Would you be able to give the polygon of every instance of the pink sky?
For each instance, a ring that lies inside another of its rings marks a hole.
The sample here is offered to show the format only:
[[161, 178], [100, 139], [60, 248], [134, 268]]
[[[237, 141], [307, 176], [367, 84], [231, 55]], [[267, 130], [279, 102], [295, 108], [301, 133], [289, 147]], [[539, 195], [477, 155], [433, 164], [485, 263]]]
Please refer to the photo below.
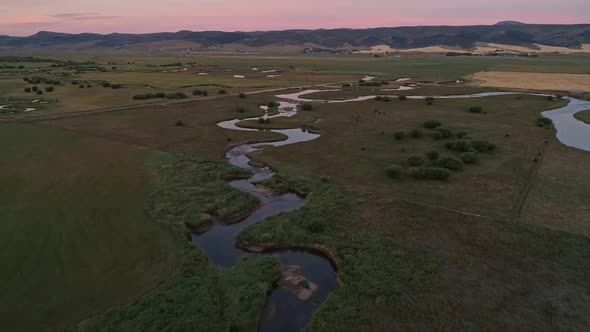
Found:
[[333, 28], [357, 28], [416, 25], [461, 25], [492, 24], [501, 20], [515, 20], [531, 23], [590, 23], [590, 0], [445, 0], [414, 0], [406, 1], [384, 0], [305, 0], [291, 1], [267, 0], [53, 0], [1, 0], [0, 35], [30, 35], [42, 30], [77, 33], [82, 32], [96, 32], [100, 33], [121, 32], [137, 33], [188, 30], [198, 31], [209, 30], [244, 31], [263, 30]]

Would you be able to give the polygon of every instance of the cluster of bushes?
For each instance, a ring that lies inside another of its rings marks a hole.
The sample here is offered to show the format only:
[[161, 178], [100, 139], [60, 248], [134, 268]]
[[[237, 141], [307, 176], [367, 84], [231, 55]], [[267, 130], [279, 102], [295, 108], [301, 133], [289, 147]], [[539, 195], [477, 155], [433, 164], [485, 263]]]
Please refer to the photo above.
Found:
[[133, 96], [133, 100], [144, 100], [151, 99], [166, 98], [166, 94], [162, 92], [157, 93], [140, 94]]
[[192, 92], [193, 97], [194, 96], [208, 96], [208, 92], [207, 90], [203, 90], [197, 89]]
[[376, 102], [377, 101], [390, 102], [391, 100], [392, 99], [388, 96], [379, 96], [375, 97]]
[[247, 111], [246, 107], [242, 106], [238, 106], [237, 108], [236, 106], [236, 111], [239, 113], [243, 113], [247, 112]]
[[442, 124], [440, 121], [436, 120], [430, 120], [425, 122], [424, 121], [423, 127], [427, 129], [434, 129], [441, 126]]
[[239, 93], [239, 97], [240, 99], [244, 99], [248, 97], [247, 96], [245, 93]]
[[170, 93], [166, 94], [166, 98], [169, 99], [181, 99], [188, 98], [188, 96], [183, 92], [176, 92], [174, 93]]
[[428, 106], [429, 105], [433, 105], [435, 101], [435, 98], [433, 97], [428, 97], [426, 98], [425, 99], [425, 100]]
[[41, 83], [53, 85], [61, 85], [61, 81], [52, 79], [48, 79], [40, 77], [26, 77], [22, 80], [31, 84], [41, 84]]
[[266, 105], [270, 108], [273, 108], [281, 106], [280, 105], [280, 103], [275, 101], [272, 101], [270, 102]]
[[[38, 94], [36, 95], [41, 95], [43, 94], [43, 90], [37, 86], [31, 86], [33, 87], [28, 87], [23, 90], [27, 93], [31, 93], [32, 92]], [[54, 87], [53, 86], [49, 86], [45, 88], [46, 92], [52, 92], [54, 91]]]
[[368, 81], [360, 80], [359, 82], [359, 86], [378, 87], [389, 84], [389, 82], [385, 81]]
[[227, 93], [228, 92], [224, 89], [220, 89], [219, 91], [218, 89], [218, 94], [221, 95], [223, 95]]
[[549, 128], [550, 127], [553, 125], [553, 121], [550, 119], [542, 116], [537, 119], [537, 126], [542, 128], [545, 127]]
[[84, 85], [86, 84], [79, 84], [79, 88], [92, 88], [92, 85], [88, 84]]
[[446, 148], [453, 151], [462, 153], [469, 152], [478, 152], [483, 153], [488, 152], [492, 152], [496, 150], [496, 145], [492, 143], [488, 142], [484, 140], [467, 140], [463, 139], [461, 140], [457, 140], [445, 143]]
[[434, 129], [433, 137], [435, 140], [439, 140], [443, 139], [452, 138], [454, 135], [452, 131], [450, 129], [442, 127], [438, 127]]

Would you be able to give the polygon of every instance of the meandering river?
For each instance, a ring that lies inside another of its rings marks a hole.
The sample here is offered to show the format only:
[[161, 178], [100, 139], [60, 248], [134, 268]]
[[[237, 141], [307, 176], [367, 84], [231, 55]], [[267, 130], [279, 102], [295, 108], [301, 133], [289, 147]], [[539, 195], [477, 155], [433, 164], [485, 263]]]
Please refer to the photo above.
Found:
[[[277, 195], [257, 189], [254, 183], [270, 178], [275, 175], [270, 169], [250, 165], [248, 153], [270, 146], [275, 147], [315, 140], [320, 136], [300, 129], [271, 130], [286, 136], [285, 140], [267, 143], [245, 144], [230, 149], [226, 155], [231, 164], [241, 168], [250, 170], [252, 174], [251, 178], [230, 182], [231, 186], [258, 198], [262, 205], [242, 221], [231, 225], [215, 224], [212, 228], [201, 234], [193, 234], [193, 241], [209, 258], [213, 264], [229, 269], [241, 259], [248, 256], [276, 255], [285, 269], [282, 280], [269, 296], [259, 331], [270, 331], [293, 332], [302, 330], [309, 322], [315, 312], [336, 286], [336, 271], [330, 260], [325, 256], [306, 250], [277, 250], [267, 253], [256, 253], [245, 250], [236, 246], [235, 237], [241, 230], [264, 220], [269, 217], [299, 209], [304, 206], [305, 200], [292, 193]], [[544, 116], [552, 119], [557, 129], [557, 137], [563, 144], [590, 151], [590, 126], [574, 118], [573, 114], [590, 108], [590, 102], [568, 97], [571, 103], [560, 109], [543, 112]], [[287, 117], [296, 115], [300, 103], [309, 102], [346, 103], [373, 99], [377, 96], [365, 96], [343, 100], [314, 100], [301, 97], [316, 92], [337, 91], [341, 90], [306, 90], [295, 93], [275, 96], [280, 100], [279, 113], [272, 116], [268, 115], [268, 108], [262, 107], [266, 112], [264, 118]], [[494, 92], [469, 95], [433, 96], [440, 99], [465, 98], [476, 98], [515, 94], [519, 94], [512, 92]], [[258, 130], [239, 127], [235, 125], [241, 121], [258, 119], [258, 117], [247, 119], [236, 119], [219, 123], [219, 127], [232, 130], [253, 131]], [[296, 284], [285, 281], [285, 277], [295, 280], [306, 280], [310, 286], [307, 290]], [[409, 99], [425, 99], [427, 96], [408, 96]], [[547, 96], [539, 94], [530, 95]]]

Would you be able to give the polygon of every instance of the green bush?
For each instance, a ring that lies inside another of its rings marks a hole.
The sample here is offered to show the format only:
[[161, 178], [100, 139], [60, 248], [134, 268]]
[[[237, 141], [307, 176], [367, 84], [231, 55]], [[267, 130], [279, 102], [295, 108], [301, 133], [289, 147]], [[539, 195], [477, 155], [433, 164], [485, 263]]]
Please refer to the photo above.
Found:
[[247, 96], [245, 93], [239, 93], [239, 97], [240, 99], [244, 99], [248, 97]]
[[43, 93], [43, 91], [41, 90], [37, 90], [36, 93], [38, 95], [42, 95]]
[[466, 152], [461, 154], [461, 160], [466, 164], [474, 164], [478, 162], [479, 160], [479, 156], [477, 153], [473, 152]]
[[208, 91], [207, 90], [203, 90], [203, 96], [208, 96]]
[[410, 136], [414, 138], [421, 138], [422, 136], [422, 131], [418, 129], [415, 129], [410, 132]]
[[102, 87], [106, 88], [111, 86], [110, 83], [106, 82], [102, 82], [101, 85]]
[[440, 159], [438, 164], [442, 167], [443, 167], [450, 170], [454, 170], [458, 171], [463, 169], [463, 162], [460, 160], [454, 157], [445, 157]]
[[32, 91], [36, 92], [40, 89], [36, 86], [34, 86], [30, 89], [32, 89]]
[[238, 106], [236, 109], [237, 112], [240, 113], [244, 113], [248, 110], [243, 106]]
[[[444, 139], [453, 137], [453, 133], [450, 129], [441, 127], [437, 127], [439, 128], [435, 128], [435, 133], [439, 133], [441, 134], [438, 139]], [[434, 138], [437, 139], [437, 137]]]
[[313, 105], [310, 103], [304, 103], [302, 106], [302, 110], [305, 111], [312, 111], [313, 109]]
[[403, 95], [401, 95], [397, 98], [399, 98], [399, 100], [403, 101], [407, 100], [407, 96]]
[[463, 130], [460, 131], [455, 134], [456, 137], [461, 139], [469, 136], [469, 133], [467, 131]]
[[178, 126], [184, 126], [184, 122], [180, 120], [179, 120], [177, 121], [176, 121], [175, 125]]
[[423, 127], [429, 129], [434, 129], [441, 126], [443, 124], [439, 121], [435, 120], [430, 120], [425, 122], [424, 121]]
[[483, 107], [481, 106], [471, 106], [468, 110], [469, 112], [474, 113], [482, 113], [483, 111]]
[[434, 150], [431, 151], [426, 154], [426, 155], [430, 160], [435, 161], [439, 159], [440, 155], [438, 151]]
[[383, 102], [390, 102], [390, 100], [391, 100], [389, 96], [383, 96], [382, 99]]
[[407, 160], [408, 165], [412, 167], [416, 167], [425, 165], [427, 164], [427, 160], [425, 156], [421, 155], [412, 155], [414, 156], [410, 156]]
[[23, 90], [27, 93], [29, 93], [33, 90], [29, 87], [28, 87]]
[[170, 93], [166, 95], [166, 98], [169, 99], [181, 99], [188, 98], [188, 96], [183, 92], [177, 92], [175, 93]]
[[53, 92], [55, 88], [53, 87], [55, 86], [47, 86], [45, 89], [46, 92]]
[[472, 145], [471, 141], [465, 140], [457, 140], [453, 142], [448, 142], [448, 143], [444, 145], [449, 149], [458, 152], [467, 152], [471, 151], [472, 147]]
[[400, 178], [404, 176], [405, 174], [405, 169], [402, 167], [398, 165], [389, 165], [385, 170], [386, 175], [392, 178]]
[[490, 144], [486, 141], [472, 141], [471, 143], [473, 148], [478, 151], [481, 152], [487, 152], [490, 148]]
[[122, 88], [122, 85], [120, 84], [112, 84], [111, 87], [113, 89], [118, 89]]
[[221, 95], [223, 95], [227, 93], [228, 92], [224, 89], [220, 89], [219, 91], [218, 89], [218, 94]]
[[274, 108], [280, 106], [280, 104], [279, 103], [275, 101], [272, 101], [270, 102], [266, 105], [270, 108]]
[[376, 96], [375, 99], [377, 101], [382, 101], [382, 96]]
[[433, 105], [435, 101], [436, 100], [432, 97], [427, 97], [425, 100], [427, 105]]
[[263, 117], [259, 117], [261, 118], [258, 118], [258, 123], [260, 124], [264, 124], [265, 123], [265, 119]]
[[537, 126], [542, 127], [548, 127], [553, 125], [553, 121], [550, 119], [542, 116], [538, 118], [537, 122]]
[[199, 89], [195, 89], [197, 90], [193, 90], [192, 94], [195, 96], [199, 96], [203, 95], [203, 91]]
[[394, 138], [397, 140], [403, 140], [405, 137], [405, 132], [401, 131], [398, 131], [394, 133]]

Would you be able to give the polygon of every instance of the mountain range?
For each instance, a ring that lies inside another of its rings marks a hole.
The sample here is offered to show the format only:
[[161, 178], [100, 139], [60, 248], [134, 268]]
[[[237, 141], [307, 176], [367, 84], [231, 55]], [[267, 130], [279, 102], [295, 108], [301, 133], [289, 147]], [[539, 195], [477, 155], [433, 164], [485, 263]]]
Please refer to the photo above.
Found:
[[512, 21], [502, 21], [495, 25], [463, 26], [428, 26], [358, 29], [328, 29], [240, 32], [207, 31], [203, 32], [186, 31], [138, 34], [113, 33], [109, 34], [84, 33], [74, 34], [42, 31], [28, 37], [19, 37], [0, 35], [0, 47], [57, 47], [84, 43], [90, 47], [116, 47], [158, 42], [173, 41], [197, 43], [204, 46], [231, 44], [238, 44], [254, 47], [274, 45], [300, 45], [309, 44], [329, 48], [358, 48], [387, 45], [393, 48], [414, 48], [443, 45], [468, 49], [475, 47], [476, 43], [492, 43], [527, 46], [537, 44], [575, 48], [590, 42], [590, 24], [560, 25], [550, 25], [528, 24]]

